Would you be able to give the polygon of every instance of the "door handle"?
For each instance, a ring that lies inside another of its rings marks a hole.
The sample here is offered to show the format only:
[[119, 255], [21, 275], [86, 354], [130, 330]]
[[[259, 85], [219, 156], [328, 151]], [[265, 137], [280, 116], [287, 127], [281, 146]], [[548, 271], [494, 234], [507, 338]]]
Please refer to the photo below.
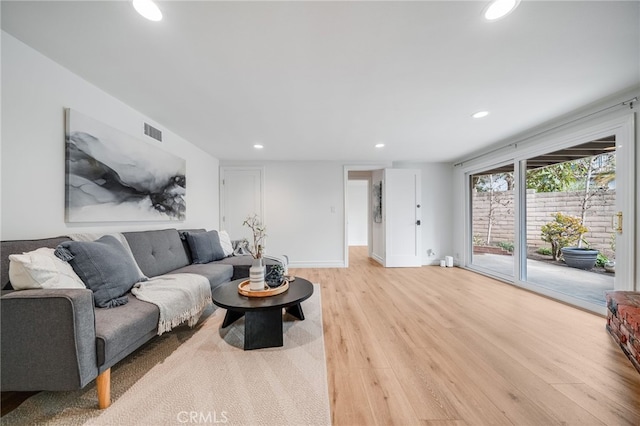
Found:
[[612, 216], [612, 228], [613, 226], [615, 232], [620, 233], [622, 233], [623, 229], [623, 213], [619, 211], [620, 212], [618, 212]]
[[421, 225], [421, 221], [419, 220], [417, 220], [416, 225], [419, 225], [417, 226]]

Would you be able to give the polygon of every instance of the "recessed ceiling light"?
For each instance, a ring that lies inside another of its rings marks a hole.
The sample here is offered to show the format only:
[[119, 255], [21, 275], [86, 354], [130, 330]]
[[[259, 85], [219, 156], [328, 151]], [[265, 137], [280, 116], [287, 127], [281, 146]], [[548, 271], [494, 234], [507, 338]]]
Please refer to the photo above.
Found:
[[255, 144], [252, 146], [256, 149], [262, 149], [265, 147], [261, 144]]
[[519, 4], [520, 0], [494, 0], [490, 3], [489, 3], [485, 9], [483, 14], [486, 20], [493, 21], [501, 18], [507, 15], [513, 11]]
[[383, 143], [379, 143], [375, 145], [375, 148], [382, 148], [386, 145]]
[[473, 114], [472, 115], [473, 118], [481, 118], [485, 117], [489, 115], [489, 112], [487, 111], [479, 111]]
[[141, 15], [147, 19], [153, 21], [160, 21], [162, 18], [162, 14], [160, 10], [156, 4], [151, 0], [133, 0], [133, 5], [136, 11]]

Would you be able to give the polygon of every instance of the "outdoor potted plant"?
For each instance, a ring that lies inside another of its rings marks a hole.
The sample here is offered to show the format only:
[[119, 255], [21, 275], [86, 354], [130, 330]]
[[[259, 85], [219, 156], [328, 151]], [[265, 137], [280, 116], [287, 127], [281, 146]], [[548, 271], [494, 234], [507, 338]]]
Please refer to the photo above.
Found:
[[578, 246], [574, 246], [588, 230], [582, 223], [580, 218], [558, 212], [553, 215], [554, 221], [548, 223], [542, 226], [541, 231], [543, 240], [550, 243], [552, 247], [552, 255], [554, 260], [559, 260], [561, 255], [568, 266], [580, 269], [592, 269], [595, 265], [599, 251]]
[[599, 251], [583, 247], [565, 247], [561, 249], [562, 255], [566, 264], [571, 267], [587, 270], [592, 269], [596, 263]]
[[605, 271], [612, 273], [615, 273], [615, 261], [612, 261], [610, 260], [606, 262], [604, 266]]

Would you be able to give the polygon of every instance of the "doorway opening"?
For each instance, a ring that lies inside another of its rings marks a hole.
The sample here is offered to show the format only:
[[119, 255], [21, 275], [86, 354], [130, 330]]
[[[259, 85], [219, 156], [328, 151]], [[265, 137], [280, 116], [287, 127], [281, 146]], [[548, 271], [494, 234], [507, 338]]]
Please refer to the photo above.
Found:
[[360, 246], [369, 246], [370, 229], [369, 216], [371, 173], [370, 171], [351, 171], [348, 176], [347, 189], [347, 201], [346, 205], [347, 217], [347, 244], [349, 247]]
[[373, 228], [373, 221], [370, 213], [372, 200], [371, 195], [374, 170], [380, 170], [380, 168], [372, 168], [365, 166], [347, 166], [345, 169], [345, 185], [344, 189], [345, 203], [344, 224], [345, 228], [344, 237], [344, 263], [345, 267], [349, 267], [349, 252], [351, 247], [361, 247], [366, 246], [366, 251], [369, 257], [372, 257], [372, 248], [375, 238], [375, 234]]

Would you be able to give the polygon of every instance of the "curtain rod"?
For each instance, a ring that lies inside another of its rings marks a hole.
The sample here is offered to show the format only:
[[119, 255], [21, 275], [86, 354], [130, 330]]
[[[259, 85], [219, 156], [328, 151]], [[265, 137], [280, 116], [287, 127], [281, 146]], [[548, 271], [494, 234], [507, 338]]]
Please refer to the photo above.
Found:
[[635, 97], [615, 104], [577, 118], [571, 120], [548, 129], [543, 130], [537, 133], [500, 147], [495, 148], [491, 150], [454, 164], [454, 167], [462, 166], [465, 162], [469, 162], [474, 160], [491, 154], [509, 147], [517, 147], [518, 142], [519, 144], [536, 137], [576, 122], [590, 117], [620, 106], [629, 106], [632, 110], [634, 107], [634, 103], [638, 101], [638, 97]]

